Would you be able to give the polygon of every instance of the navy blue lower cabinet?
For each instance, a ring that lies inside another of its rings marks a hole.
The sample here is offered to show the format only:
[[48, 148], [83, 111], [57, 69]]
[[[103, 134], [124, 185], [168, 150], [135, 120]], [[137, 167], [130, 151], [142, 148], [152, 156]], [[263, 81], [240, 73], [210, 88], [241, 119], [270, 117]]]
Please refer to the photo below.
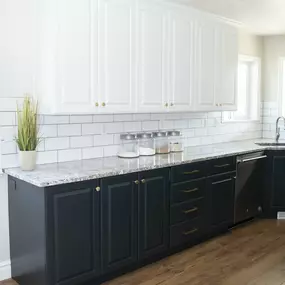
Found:
[[102, 229], [101, 233], [102, 245], [102, 254], [103, 272], [106, 273], [114, 272], [127, 267], [136, 263], [138, 259], [138, 183], [138, 174], [129, 174], [125, 175], [112, 177], [102, 179], [101, 183], [102, 193], [102, 205], [101, 209], [102, 216], [101, 225]]
[[56, 189], [56, 191], [47, 191], [48, 195], [48, 213], [47, 218], [48, 222], [49, 248], [47, 252], [49, 263], [48, 262], [49, 276], [50, 280], [49, 284], [66, 285], [78, 284], [99, 276], [101, 273], [100, 259], [101, 261], [100, 250], [100, 229], [99, 225], [100, 211], [100, 193], [95, 190], [96, 183], [94, 183], [94, 188], [89, 188], [79, 187], [75, 189], [70, 189], [63, 187]]
[[235, 180], [235, 174], [227, 174], [221, 175], [214, 176], [208, 179], [207, 187], [207, 191], [208, 207], [207, 205], [208, 213], [208, 223], [209, 231], [213, 232], [221, 230], [225, 230], [229, 227], [233, 225], [234, 215], [234, 202]]
[[149, 258], [167, 251], [169, 246], [169, 173], [169, 169], [160, 169], [139, 173], [139, 179], [140, 183], [139, 190], [139, 236], [138, 234], [139, 242], [139, 259], [144, 259]]

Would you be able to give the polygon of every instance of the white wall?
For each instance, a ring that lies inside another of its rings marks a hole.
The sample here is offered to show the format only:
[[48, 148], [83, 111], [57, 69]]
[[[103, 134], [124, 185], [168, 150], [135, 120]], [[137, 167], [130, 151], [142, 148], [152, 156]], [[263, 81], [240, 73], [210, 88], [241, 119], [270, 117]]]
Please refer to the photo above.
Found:
[[285, 36], [268, 36], [263, 38], [264, 46], [264, 58], [263, 62], [264, 68], [263, 77], [264, 101], [271, 102], [277, 102], [278, 94], [278, 81], [279, 65], [279, 61], [280, 57], [285, 57]]
[[[182, 129], [189, 137], [189, 145], [198, 145], [213, 142], [227, 141], [239, 139], [260, 137], [261, 127], [260, 123], [249, 124], [245, 123], [237, 124], [234, 128], [230, 125], [220, 125], [221, 113], [198, 113], [192, 115], [188, 113], [179, 115], [168, 114], [168, 115], [155, 114], [116, 116], [85, 116], [81, 117], [71, 116], [46, 116], [42, 118], [42, 129], [45, 139], [40, 148], [39, 161], [41, 163], [69, 160], [72, 152], [72, 159], [77, 159], [111, 155], [115, 153], [118, 136], [118, 132], [126, 131], [155, 130], [159, 128], [173, 128]], [[13, 139], [15, 132], [15, 106], [17, 100], [22, 97], [25, 92], [34, 93], [36, 82], [36, 64], [37, 40], [36, 36], [37, 22], [35, 17], [37, 10], [36, 4], [40, 0], [0, 0], [0, 132], [5, 138], [3, 149], [4, 153], [3, 160], [4, 166], [9, 167], [18, 165], [17, 152]], [[0, 180], [0, 280], [10, 277], [9, 258], [8, 221], [8, 211], [6, 178], [2, 176]], [[239, 47], [240, 53], [258, 56], [262, 56], [262, 46], [259, 38], [241, 31]], [[96, 122], [105, 121], [101, 126], [99, 135], [105, 134], [102, 146], [96, 146], [96, 134], [88, 134], [87, 128], [94, 130]], [[66, 133], [60, 133], [65, 129]]]

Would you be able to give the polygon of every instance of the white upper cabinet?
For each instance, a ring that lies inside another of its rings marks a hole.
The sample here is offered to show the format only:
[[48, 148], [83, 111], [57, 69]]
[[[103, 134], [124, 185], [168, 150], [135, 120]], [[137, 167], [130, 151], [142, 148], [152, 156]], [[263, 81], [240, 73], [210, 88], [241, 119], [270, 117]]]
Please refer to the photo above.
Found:
[[197, 50], [195, 66], [196, 74], [196, 87], [195, 106], [196, 110], [215, 110], [215, 27], [214, 23], [206, 18], [207, 19], [199, 19], [197, 22], [197, 28], [195, 40]]
[[168, 24], [169, 16], [167, 10], [162, 6], [156, 4], [152, 1], [140, 1], [138, 11], [138, 37], [137, 60], [138, 65], [137, 90], [138, 91], [137, 104], [138, 112], [159, 112], [168, 110], [168, 84], [167, 80], [168, 66], [167, 58], [168, 60], [169, 34]]
[[216, 101], [223, 110], [237, 110], [236, 94], [237, 88], [236, 84], [237, 74], [238, 50], [237, 31], [233, 28], [224, 24], [220, 24], [216, 30], [216, 40], [217, 46], [216, 53], [216, 82], [215, 97]]
[[99, 4], [99, 103], [99, 108], [100, 112], [116, 113], [117, 112], [133, 112], [135, 107], [135, 50], [135, 28], [136, 30], [135, 17], [136, 1], [132, 0], [98, 0]]
[[113, 113], [203, 111], [230, 110], [236, 109], [236, 79], [238, 52], [237, 33], [235, 29], [204, 13], [182, 6], [168, 4], [164, 2], [151, 0], [42, 0], [39, 31], [40, 47], [37, 89], [40, 99], [40, 110], [44, 113]]
[[194, 63], [195, 55], [195, 33], [196, 23], [195, 16], [188, 13], [188, 11], [176, 10], [176, 9], [171, 13], [170, 20], [170, 61], [169, 70], [170, 80], [169, 101], [170, 111], [188, 111], [193, 110], [194, 106], [193, 105], [195, 78], [194, 79], [195, 69]]
[[98, 42], [97, 35], [97, 7], [93, 5], [93, 0], [47, 0], [43, 9], [42, 20], [43, 26], [41, 38], [40, 71], [40, 85], [39, 89], [40, 103], [40, 110], [44, 113], [80, 113], [93, 112], [95, 99], [98, 97], [97, 88], [97, 74], [89, 68], [92, 60], [97, 64], [97, 46]]

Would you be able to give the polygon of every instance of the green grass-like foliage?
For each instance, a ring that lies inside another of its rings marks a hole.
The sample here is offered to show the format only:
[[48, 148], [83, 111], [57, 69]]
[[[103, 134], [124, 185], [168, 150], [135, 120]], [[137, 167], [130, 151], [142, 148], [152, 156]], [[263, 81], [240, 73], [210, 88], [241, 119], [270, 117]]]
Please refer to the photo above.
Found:
[[23, 103], [22, 110], [17, 106], [18, 129], [18, 135], [15, 139], [16, 142], [20, 151], [35, 151], [37, 147], [40, 142], [40, 139], [38, 135], [38, 103], [28, 96], [26, 96]]

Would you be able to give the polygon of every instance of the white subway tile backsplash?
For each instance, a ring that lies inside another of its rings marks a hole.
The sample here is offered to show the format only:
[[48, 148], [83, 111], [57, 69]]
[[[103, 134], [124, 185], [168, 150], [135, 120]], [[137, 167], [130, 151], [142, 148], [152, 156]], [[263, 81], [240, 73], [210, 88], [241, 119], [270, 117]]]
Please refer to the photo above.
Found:
[[82, 135], [89, 135], [102, 134], [103, 132], [103, 124], [97, 123], [94, 123], [90, 124], [82, 124]]
[[66, 125], [58, 125], [58, 135], [59, 137], [72, 136], [80, 136], [81, 134], [81, 125], [79, 124], [68, 124], [70, 125], [64, 124]]
[[172, 120], [162, 120], [164, 121], [160, 121], [160, 129], [163, 130], [170, 130], [174, 129], [174, 121]]
[[159, 121], [145, 121], [143, 122], [142, 123], [142, 130], [145, 131], [157, 131], [159, 128]]
[[16, 141], [6, 141], [2, 142], [2, 154], [13, 154], [17, 153], [17, 146], [15, 142]]
[[142, 123], [140, 122], [125, 122], [123, 123], [124, 125], [124, 132], [141, 132], [142, 128]]
[[114, 142], [114, 135], [110, 134], [105, 134], [101, 135], [94, 135], [93, 139], [94, 141], [94, 146], [105, 146], [112, 145]]
[[114, 115], [114, 121], [117, 122], [121, 122], [132, 121], [133, 118], [132, 114], [116, 114], [118, 115]]
[[69, 147], [69, 137], [62, 137], [58, 138], [46, 138], [44, 142], [46, 151], [55, 150], [68, 149]]
[[93, 121], [93, 116], [91, 115], [74, 115], [70, 116], [70, 124], [85, 123], [92, 123]]
[[86, 148], [82, 149], [82, 159], [90, 159], [103, 157], [103, 148], [101, 147], [94, 147], [90, 148]]
[[174, 123], [174, 128], [179, 130], [182, 129], [187, 129], [188, 127], [188, 122], [185, 118], [184, 120], [175, 120]]
[[2, 167], [4, 168], [8, 168], [15, 167], [19, 166], [19, 163], [18, 154], [5, 154], [3, 155], [2, 156]]
[[189, 127], [192, 128], [199, 128], [204, 127], [205, 123], [206, 122], [202, 119], [192, 119], [190, 120], [189, 121]]
[[103, 153], [104, 157], [112, 156], [116, 156], [118, 154], [118, 150], [119, 146], [117, 145], [110, 145], [112, 146], [107, 146], [103, 147]]
[[70, 147], [73, 148], [77, 148], [92, 147], [94, 143], [93, 142], [93, 136], [79, 136], [77, 137], [70, 137]]
[[55, 125], [41, 125], [39, 131], [39, 135], [43, 138], [53, 137], [57, 137], [57, 127], [59, 126]]
[[81, 153], [81, 149], [70, 149], [66, 150], [59, 150], [58, 153], [58, 162], [65, 162], [77, 160], [81, 160], [82, 156]]
[[45, 115], [43, 121], [44, 124], [54, 125], [59, 124], [68, 124], [69, 122], [69, 116], [59, 116]]
[[37, 164], [45, 164], [52, 163], [56, 161], [57, 161], [57, 151], [45, 151], [43, 152], [38, 152], [37, 155]]
[[0, 124], [3, 126], [15, 126], [16, 124], [16, 116], [15, 112], [0, 112]]
[[98, 115], [94, 115], [93, 118], [93, 122], [97, 123], [108, 122], [113, 122], [114, 120], [114, 116], [111, 114], [112, 115], [108, 114], [102, 114]]
[[8, 127], [3, 126], [5, 127], [0, 127], [0, 137], [5, 141], [13, 141], [16, 135], [17, 128], [13, 126], [6, 126]]
[[146, 121], [151, 119], [151, 114], [134, 114], [133, 116], [133, 120], [136, 121]]
[[112, 123], [106, 123], [105, 126], [105, 133], [109, 134], [113, 134], [120, 133], [124, 132], [124, 127], [122, 122], [116, 122]]

